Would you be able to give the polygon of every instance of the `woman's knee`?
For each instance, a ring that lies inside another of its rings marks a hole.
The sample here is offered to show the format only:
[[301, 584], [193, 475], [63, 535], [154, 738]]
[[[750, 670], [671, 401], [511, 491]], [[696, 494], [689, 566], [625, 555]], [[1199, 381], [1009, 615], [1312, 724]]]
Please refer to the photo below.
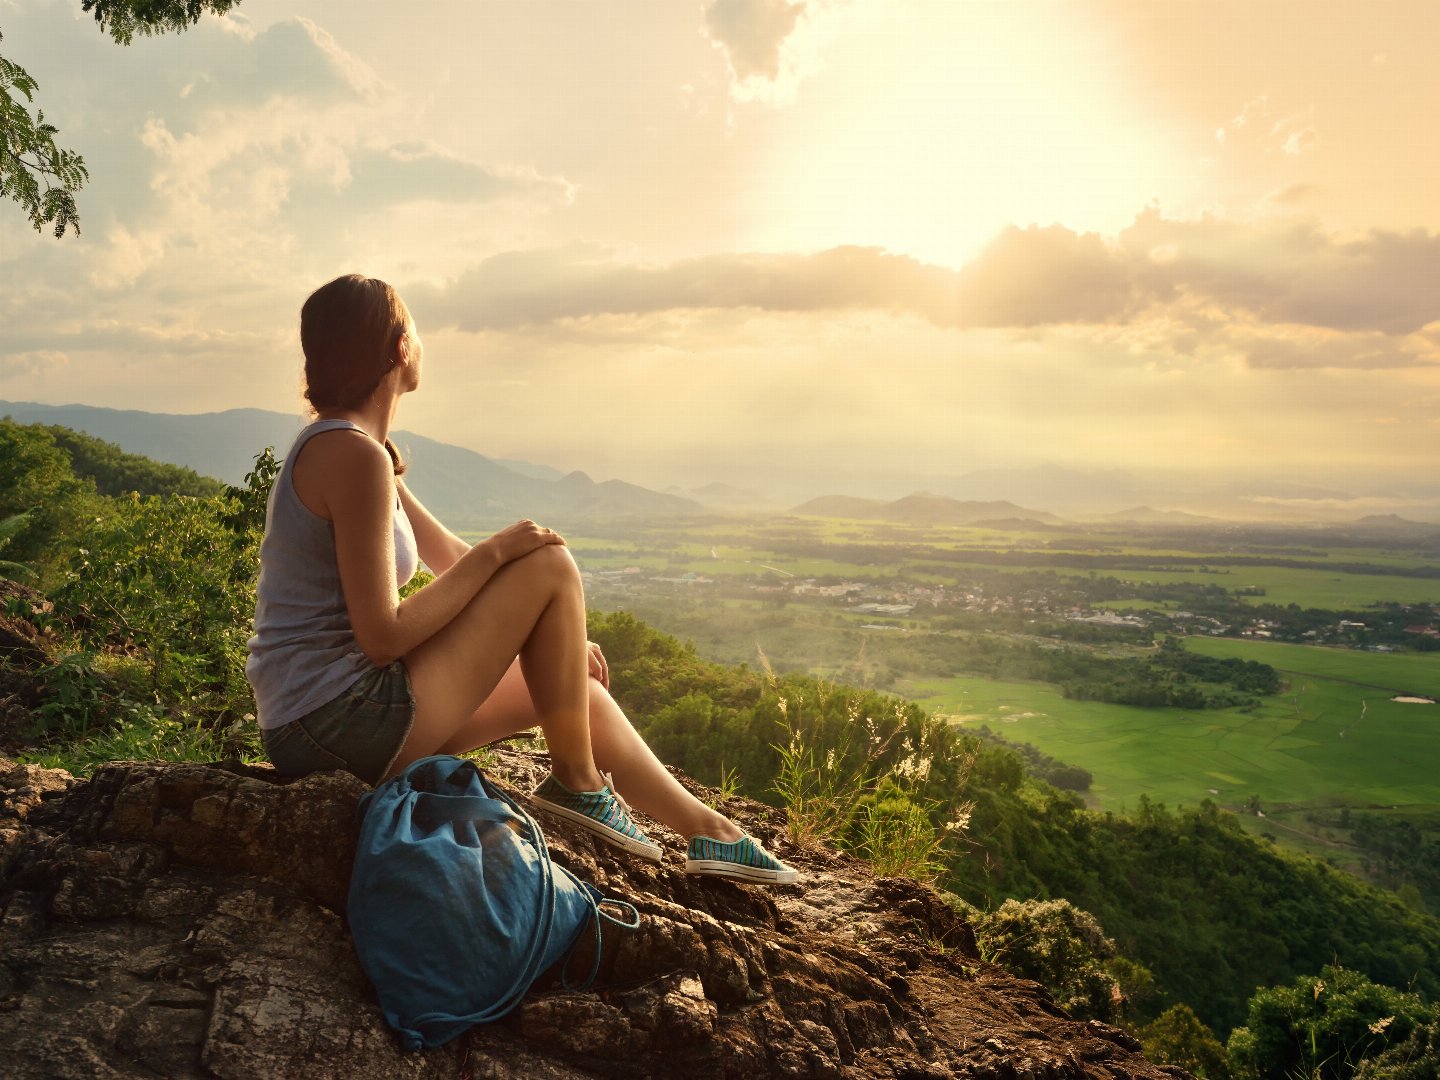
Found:
[[559, 589], [579, 588], [581, 584], [579, 569], [567, 547], [559, 544], [547, 544], [527, 554], [513, 564], [517, 569]]

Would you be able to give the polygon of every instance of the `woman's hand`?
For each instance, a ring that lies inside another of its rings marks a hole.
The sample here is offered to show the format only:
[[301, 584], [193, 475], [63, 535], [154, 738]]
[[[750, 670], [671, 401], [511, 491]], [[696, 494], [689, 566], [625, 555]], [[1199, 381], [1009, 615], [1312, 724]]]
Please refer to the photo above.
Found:
[[509, 526], [490, 537], [486, 542], [493, 546], [501, 566], [522, 557], [548, 544], [565, 544], [564, 538], [552, 530], [539, 525], [526, 518]]
[[588, 642], [588, 652], [589, 676], [597, 680], [607, 691], [610, 684], [608, 665], [599, 645], [593, 642]]

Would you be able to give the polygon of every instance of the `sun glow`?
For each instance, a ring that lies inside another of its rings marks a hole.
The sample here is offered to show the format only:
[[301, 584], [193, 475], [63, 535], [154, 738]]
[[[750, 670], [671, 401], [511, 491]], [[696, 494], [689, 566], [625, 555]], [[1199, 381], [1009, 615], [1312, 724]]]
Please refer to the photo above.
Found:
[[913, 4], [861, 3], [850, 17], [864, 22], [863, 32], [838, 35], [826, 46], [823, 71], [801, 86], [756, 182], [754, 205], [768, 212], [753, 224], [755, 247], [808, 250], [844, 243], [874, 245], [945, 265], [960, 266], [1003, 226], [1063, 222], [1072, 229], [1112, 234], [1129, 223], [1148, 202], [1188, 194], [1186, 163], [1120, 82], [1114, 42], [1076, 18], [1074, 6], [921, 0]]

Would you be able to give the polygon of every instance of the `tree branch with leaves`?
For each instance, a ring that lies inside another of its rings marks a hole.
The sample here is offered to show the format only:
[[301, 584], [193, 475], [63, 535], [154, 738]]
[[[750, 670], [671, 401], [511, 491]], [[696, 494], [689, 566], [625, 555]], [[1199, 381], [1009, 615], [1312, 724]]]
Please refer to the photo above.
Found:
[[[80, 235], [76, 193], [90, 178], [81, 155], [56, 144], [57, 129], [38, 107], [31, 111], [38, 85], [24, 68], [0, 54], [0, 195], [18, 202], [38, 232], [50, 227], [59, 239], [70, 229]], [[82, 10], [94, 16], [97, 25], [119, 44], [129, 45], [137, 33], [145, 36], [186, 30], [208, 12], [221, 16], [237, 5], [241, 0], [82, 0]]]
[[0, 55], [0, 194], [14, 199], [26, 212], [37, 232], [52, 225], [56, 238], [62, 237], [69, 227], [79, 231], [75, 192], [88, 180], [88, 172], [80, 155], [56, 145], [57, 128], [46, 121], [42, 110], [37, 109], [32, 117], [28, 107], [38, 86], [23, 68]]

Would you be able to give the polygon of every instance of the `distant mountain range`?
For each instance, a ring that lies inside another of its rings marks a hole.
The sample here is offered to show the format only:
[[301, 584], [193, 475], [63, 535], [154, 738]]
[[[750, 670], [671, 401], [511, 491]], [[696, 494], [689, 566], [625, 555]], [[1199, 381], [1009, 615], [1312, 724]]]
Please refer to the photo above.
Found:
[[[1087, 472], [1055, 465], [980, 470], [946, 478], [909, 478], [926, 489], [898, 499], [828, 495], [793, 508], [793, 513], [906, 523], [1039, 527], [1078, 522], [1119, 527], [1129, 524], [1155, 528], [1209, 528], [1237, 522], [1281, 524], [1322, 523], [1367, 534], [1382, 531], [1396, 538], [1408, 532], [1427, 538], [1440, 522], [1440, 483], [1401, 483], [1361, 496], [1336, 488], [1286, 482], [1218, 479], [1213, 485], [1139, 477], [1117, 470]], [[495, 525], [520, 517], [542, 518], [558, 527], [569, 521], [636, 516], [659, 518], [711, 512], [781, 513], [806, 491], [802, 486], [786, 499], [729, 481], [655, 491], [616, 479], [597, 484], [582, 472], [567, 474], [543, 464], [492, 458], [411, 432], [396, 431], [393, 438], [416, 467], [407, 482], [438, 515], [464, 529]], [[20, 422], [64, 425], [119, 445], [123, 449], [238, 485], [266, 445], [283, 454], [304, 422], [299, 416], [246, 408], [193, 415], [0, 401], [0, 414]], [[898, 474], [878, 490], [907, 490]], [[818, 475], [809, 491], [824, 490], [833, 480]], [[856, 485], [875, 492], [874, 483]]]
[[928, 486], [942, 495], [961, 500], [1015, 500], [1023, 503], [1051, 507], [1064, 514], [1092, 512], [1098, 504], [1107, 504], [1111, 507], [1139, 504], [1148, 501], [1151, 488], [1147, 482], [1121, 470], [1082, 471], [1055, 465], [1040, 465], [1027, 467], [979, 469]]
[[[674, 516], [700, 512], [703, 506], [694, 500], [615, 480], [596, 483], [581, 471], [568, 474], [523, 462], [503, 462], [407, 431], [395, 431], [391, 438], [414, 467], [406, 482], [436, 515], [461, 528], [527, 517], [558, 523], [599, 517]], [[299, 417], [250, 408], [195, 415], [166, 414], [75, 405], [58, 406], [0, 401], [0, 414], [19, 422], [66, 426], [119, 445], [123, 450], [189, 468], [232, 484], [240, 484], [258, 454], [268, 446], [283, 455], [305, 422]]]
[[1222, 519], [1180, 511], [1168, 510], [1157, 510], [1147, 506], [1140, 506], [1105, 515], [1098, 520], [1108, 523], [1123, 524], [1200, 525], [1219, 525], [1224, 523]]
[[[1217, 467], [1213, 473], [1132, 473], [1117, 469], [1087, 469], [1050, 464], [1019, 467], [984, 468], [953, 475], [889, 475], [888, 482], [897, 492], [918, 488], [961, 501], [1007, 500], [1023, 506], [1042, 507], [1071, 521], [1116, 524], [1133, 520], [1136, 524], [1206, 527], [1220, 522], [1350, 524], [1365, 515], [1393, 513], [1412, 519], [1440, 521], [1440, 482], [1415, 477], [1373, 477], [1349, 489], [1338, 483], [1322, 484], [1253, 475], [1239, 475]], [[859, 493], [885, 497], [871, 489]]]
[[839, 495], [816, 498], [794, 508], [792, 514], [927, 525], [1036, 524], [1054, 525], [1063, 523], [1061, 518], [1047, 512], [1026, 509], [1008, 501], [962, 501], [925, 492], [918, 492], [893, 501], [886, 501]]

